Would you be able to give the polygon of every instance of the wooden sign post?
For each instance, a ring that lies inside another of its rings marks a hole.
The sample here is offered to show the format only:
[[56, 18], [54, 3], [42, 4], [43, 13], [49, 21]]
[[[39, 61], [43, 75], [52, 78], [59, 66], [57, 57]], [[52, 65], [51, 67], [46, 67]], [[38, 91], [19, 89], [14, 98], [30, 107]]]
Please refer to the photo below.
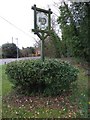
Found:
[[34, 29], [31, 30], [35, 33], [33, 34], [37, 34], [37, 35], [41, 40], [41, 58], [44, 63], [44, 41], [47, 37], [47, 35], [48, 37], [51, 30], [51, 16], [52, 12], [51, 9], [47, 10], [41, 9], [42, 8], [37, 8], [35, 4], [32, 8], [34, 11]]

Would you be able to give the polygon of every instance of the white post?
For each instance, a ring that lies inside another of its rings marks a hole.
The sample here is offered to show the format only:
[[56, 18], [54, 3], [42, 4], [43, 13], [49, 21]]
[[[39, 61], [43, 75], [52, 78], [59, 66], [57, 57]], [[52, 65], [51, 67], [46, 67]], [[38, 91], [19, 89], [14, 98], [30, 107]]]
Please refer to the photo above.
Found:
[[18, 38], [16, 38], [17, 42], [17, 61], [18, 59]]

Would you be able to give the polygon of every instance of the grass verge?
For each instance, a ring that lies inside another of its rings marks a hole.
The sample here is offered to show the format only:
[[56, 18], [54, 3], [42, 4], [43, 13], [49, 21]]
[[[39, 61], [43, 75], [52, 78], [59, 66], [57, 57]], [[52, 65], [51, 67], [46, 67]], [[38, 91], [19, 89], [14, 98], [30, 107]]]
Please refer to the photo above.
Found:
[[2, 92], [3, 98], [2, 113], [2, 117], [5, 118], [87, 118], [88, 116], [88, 90], [88, 76], [85, 75], [85, 70], [80, 66], [74, 65], [79, 68], [79, 73], [78, 80], [76, 84], [73, 84], [72, 88], [72, 92], [63, 94], [63, 95], [55, 97], [45, 97], [45, 98], [41, 96], [29, 96], [19, 95], [12, 89], [12, 85], [9, 81], [5, 73], [5, 66], [6, 65], [2, 66]]

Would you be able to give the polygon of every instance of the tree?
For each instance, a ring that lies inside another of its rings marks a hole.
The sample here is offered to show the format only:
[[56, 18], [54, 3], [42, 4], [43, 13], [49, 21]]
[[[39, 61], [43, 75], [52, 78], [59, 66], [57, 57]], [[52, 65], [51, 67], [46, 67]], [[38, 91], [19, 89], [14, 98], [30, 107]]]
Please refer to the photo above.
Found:
[[89, 38], [88, 33], [90, 29], [89, 25], [90, 19], [90, 13], [89, 15], [90, 7], [90, 2], [76, 3], [71, 3], [71, 5], [70, 6], [64, 2], [62, 6], [59, 7], [60, 11], [60, 16], [58, 18], [58, 23], [60, 26], [62, 33], [62, 39], [66, 45], [67, 51], [71, 52], [69, 53], [77, 57], [79, 57], [83, 58], [87, 61], [90, 61], [90, 57], [89, 52], [90, 49], [89, 44]]
[[52, 28], [52, 30], [50, 36], [54, 46], [55, 47], [56, 55], [57, 58], [60, 58], [62, 54], [62, 42], [60, 38]]
[[[6, 43], [2, 45], [2, 57], [5, 58], [16, 58], [17, 56], [17, 48], [16, 44], [12, 43]], [[19, 52], [19, 47], [18, 49], [18, 54]]]
[[[60, 58], [62, 53], [61, 54], [62, 50], [61, 48], [62, 44], [61, 41], [59, 37], [53, 29], [52, 29], [49, 35], [44, 41], [44, 48], [45, 56], [47, 57], [56, 58]], [[40, 40], [36, 41], [36, 42], [35, 46], [40, 49], [41, 47], [41, 41]]]
[[2, 49], [0, 45], [0, 60], [2, 57]]
[[55, 46], [53, 42], [51, 37], [49, 35], [45, 40], [44, 45], [45, 57], [55, 58], [56, 56], [56, 51]]
[[21, 53], [23, 58], [24, 57], [29, 57], [33, 55], [31, 54], [35, 54], [35, 51], [34, 47], [28, 47], [26, 48], [22, 48]]

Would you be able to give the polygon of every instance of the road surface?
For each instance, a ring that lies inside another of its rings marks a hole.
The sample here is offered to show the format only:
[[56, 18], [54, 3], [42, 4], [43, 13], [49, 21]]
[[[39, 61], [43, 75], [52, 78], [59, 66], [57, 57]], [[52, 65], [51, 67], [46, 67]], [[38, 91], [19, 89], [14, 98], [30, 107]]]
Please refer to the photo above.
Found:
[[17, 58], [19, 59], [15, 58], [10, 58], [4, 59], [0, 59], [0, 65], [6, 64], [11, 62], [14, 61], [19, 60], [17, 61], [22, 60], [24, 60], [31, 59], [29, 60], [34, 59], [39, 59], [41, 57], [25, 57], [21, 58]]

